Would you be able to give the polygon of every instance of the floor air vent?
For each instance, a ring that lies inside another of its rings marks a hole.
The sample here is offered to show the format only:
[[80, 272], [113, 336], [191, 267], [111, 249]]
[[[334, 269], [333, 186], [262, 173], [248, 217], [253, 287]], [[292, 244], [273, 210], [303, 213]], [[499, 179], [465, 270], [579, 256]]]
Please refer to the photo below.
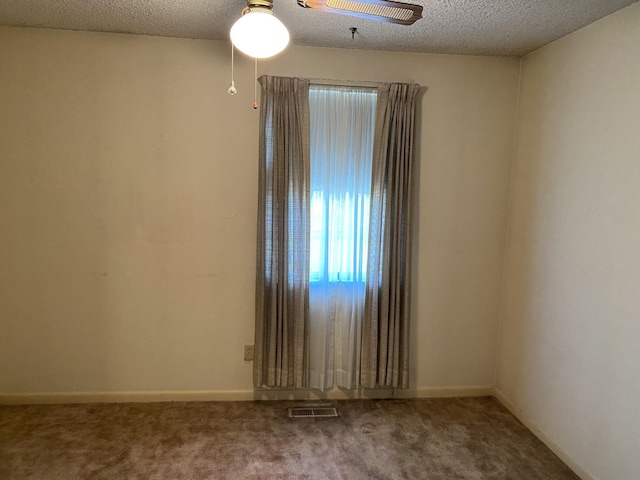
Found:
[[332, 407], [324, 407], [306, 406], [304, 407], [299, 407], [289, 408], [289, 417], [294, 418], [317, 418], [338, 417], [338, 413], [336, 408]]

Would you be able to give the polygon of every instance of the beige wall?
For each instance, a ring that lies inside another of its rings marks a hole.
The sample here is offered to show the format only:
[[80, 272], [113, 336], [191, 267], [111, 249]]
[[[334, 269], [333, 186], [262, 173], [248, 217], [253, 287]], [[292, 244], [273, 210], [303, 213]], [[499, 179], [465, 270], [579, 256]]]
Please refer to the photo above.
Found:
[[[149, 37], [0, 27], [0, 393], [167, 391], [251, 392], [251, 365], [242, 361], [242, 345], [252, 343], [255, 245], [258, 115], [253, 109], [252, 63], [246, 58], [237, 60], [236, 81], [240, 94], [228, 96], [230, 48], [227, 43]], [[492, 386], [507, 210], [508, 185], [518, 80], [517, 59], [291, 48], [277, 58], [260, 64], [260, 73], [372, 81], [414, 81], [428, 87], [421, 100], [418, 150], [419, 202], [417, 225], [412, 386], [424, 392], [433, 387]]]
[[514, 169], [497, 387], [507, 400], [564, 453], [585, 479], [616, 480], [637, 480], [640, 470], [640, 243], [640, 4], [636, 4], [566, 37], [524, 58], [517, 145]]

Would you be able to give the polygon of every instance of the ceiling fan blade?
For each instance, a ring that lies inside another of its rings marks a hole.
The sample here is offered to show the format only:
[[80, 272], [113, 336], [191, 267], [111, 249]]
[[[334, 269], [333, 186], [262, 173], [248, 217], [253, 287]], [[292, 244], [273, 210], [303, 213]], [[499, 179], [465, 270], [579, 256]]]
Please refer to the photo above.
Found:
[[409, 4], [388, 0], [297, 0], [298, 5], [307, 8], [348, 15], [361, 18], [405, 25], [410, 25], [422, 17], [422, 12], [423, 8], [421, 5]]

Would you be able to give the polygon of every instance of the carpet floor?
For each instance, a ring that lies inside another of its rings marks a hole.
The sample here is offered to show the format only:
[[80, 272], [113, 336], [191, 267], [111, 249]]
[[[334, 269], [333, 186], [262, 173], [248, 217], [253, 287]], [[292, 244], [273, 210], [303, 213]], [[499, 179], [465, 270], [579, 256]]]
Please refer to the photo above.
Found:
[[519, 479], [526, 480], [579, 479], [573, 472], [499, 403], [491, 397], [477, 398], [431, 399], [355, 400], [330, 402], [340, 410], [338, 418], [288, 419], [288, 408], [301, 402], [193, 402], [0, 406], [0, 478], [4, 480], [93, 479], [207, 480], [284, 479], [427, 479], [431, 480], [458, 479]]

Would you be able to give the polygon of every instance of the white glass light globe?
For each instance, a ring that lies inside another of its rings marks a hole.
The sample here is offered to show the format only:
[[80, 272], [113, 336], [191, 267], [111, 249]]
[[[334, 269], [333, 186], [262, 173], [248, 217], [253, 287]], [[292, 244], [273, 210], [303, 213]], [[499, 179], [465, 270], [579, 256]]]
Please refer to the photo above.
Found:
[[234, 46], [242, 52], [252, 57], [259, 58], [265, 58], [270, 57], [284, 50], [289, 41], [289, 32], [282, 22], [269, 12], [262, 12], [256, 9], [247, 13], [237, 20], [231, 29], [230, 34], [231, 40]]

